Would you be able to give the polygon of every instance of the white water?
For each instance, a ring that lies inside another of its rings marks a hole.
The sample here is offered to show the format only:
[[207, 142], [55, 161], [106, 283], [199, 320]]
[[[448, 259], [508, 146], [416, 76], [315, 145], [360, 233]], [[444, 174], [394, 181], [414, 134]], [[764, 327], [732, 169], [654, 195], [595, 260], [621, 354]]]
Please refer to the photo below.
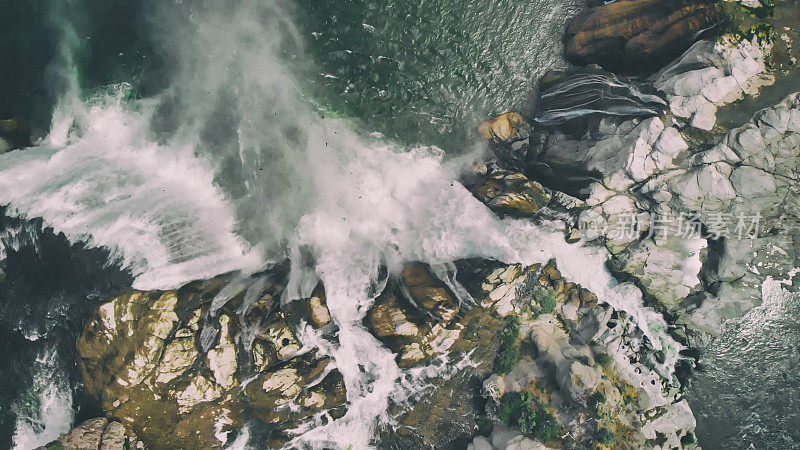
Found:
[[[386, 412], [389, 400], [402, 403], [410, 393], [392, 354], [359, 324], [376, 295], [373, 288], [381, 264], [396, 272], [404, 261], [423, 261], [434, 264], [476, 256], [529, 264], [556, 257], [563, 274], [597, 293], [601, 300], [629, 312], [650, 335], [655, 347], [672, 346], [659, 315], [643, 308], [638, 290], [616, 284], [604, 268], [605, 251], [566, 245], [560, 231], [541, 229], [526, 221], [499, 220], [456, 181], [461, 167], [476, 154], [445, 164], [437, 148], [399, 149], [351, 131], [358, 127], [340, 120], [320, 118], [308, 105], [279, 56], [281, 47], [296, 45], [293, 26], [274, 2], [243, 1], [222, 6], [181, 6], [165, 15], [171, 34], [165, 45], [176, 61], [173, 87], [157, 99], [124, 102], [121, 89], [80, 103], [71, 91], [55, 115], [53, 132], [39, 147], [0, 157], [0, 203], [11, 203], [12, 210], [24, 216], [39, 217], [72, 240], [106, 248], [136, 275], [136, 288], [171, 288], [193, 279], [204, 278], [235, 269], [249, 271], [258, 268], [289, 244], [297, 267], [292, 273], [293, 297], [305, 296], [317, 276], [325, 283], [328, 308], [339, 329], [338, 345], [318, 342], [321, 352], [332, 355], [345, 381], [350, 406], [344, 418], [308, 431], [295, 439], [297, 445], [367, 448], [378, 425], [390, 422]], [[299, 270], [300, 248], [310, 248], [315, 258], [315, 273]], [[62, 429], [72, 419], [57, 412], [47, 417]], [[164, 127], [165, 117], [178, 123]]]
[[[30, 450], [46, 444], [68, 431], [74, 418], [74, 412], [72, 408], [72, 394], [61, 368], [61, 364], [55, 351], [51, 349], [43, 353], [36, 359], [33, 384], [29, 389], [29, 395], [35, 398], [31, 401], [22, 401], [12, 406], [13, 410], [18, 411], [18, 417], [13, 438], [14, 450]], [[29, 403], [36, 403], [36, 407], [32, 409]]]

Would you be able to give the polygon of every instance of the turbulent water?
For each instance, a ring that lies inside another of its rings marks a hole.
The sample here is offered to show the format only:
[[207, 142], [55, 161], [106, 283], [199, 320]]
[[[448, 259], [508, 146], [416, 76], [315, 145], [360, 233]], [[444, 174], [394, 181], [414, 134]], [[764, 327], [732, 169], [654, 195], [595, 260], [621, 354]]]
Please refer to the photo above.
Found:
[[[9, 204], [9, 215], [43, 220], [69, 254], [102, 250], [93, 281], [82, 277], [38, 294], [44, 311], [68, 305], [53, 321], [64, 335], [41, 327], [47, 318], [34, 315], [24, 324], [4, 324], [17, 341], [30, 343], [14, 363], [26, 368], [13, 376], [17, 386], [2, 397], [13, 407], [13, 419], [5, 419], [1, 445], [12, 440], [20, 449], [46, 443], [88, 411], [72, 409], [82, 404], [75, 388], [75, 351], [69, 349], [84, 318], [108, 291], [129, 281], [141, 289], [170, 288], [232, 270], [254, 271], [290, 255], [294, 263], [290, 285], [293, 296], [304, 296], [320, 279], [325, 283], [328, 307], [340, 330], [336, 346], [304, 333], [303, 340], [332, 356], [345, 381], [350, 406], [344, 418], [310, 429], [295, 430], [295, 444], [365, 447], [373, 443], [376, 427], [392, 423], [386, 412], [389, 401], [400, 403], [426, 379], [423, 371], [404, 381], [391, 353], [360, 325], [380, 283], [379, 266], [397, 270], [404, 260], [437, 264], [477, 256], [530, 264], [556, 257], [563, 274], [597, 293], [600, 299], [631, 313], [673, 364], [680, 348], [665, 335], [665, 322], [643, 306], [638, 289], [617, 284], [604, 269], [605, 251], [566, 245], [557, 225], [536, 227], [530, 222], [498, 219], [456, 181], [463, 166], [484, 150], [473, 138], [474, 126], [489, 114], [528, 103], [536, 78], [549, 68], [563, 66], [560, 43], [564, 22], [583, 2], [487, 0], [371, 3], [350, 1], [284, 3], [274, 0], [139, 2], [110, 2], [118, 8], [74, 0], [61, 3], [32, 2], [21, 25], [36, 21], [55, 44], [46, 52], [50, 58], [35, 89], [53, 88], [52, 95], [33, 96], [28, 109], [53, 111], [35, 148], [0, 156], [0, 204]], [[11, 258], [20, 250], [4, 241], [7, 268], [32, 266]], [[23, 293], [3, 291], [3, 302], [19, 306], [32, 299]], [[307, 250], [314, 254], [314, 270], [297, 263]], [[39, 247], [39, 260], [62, 261], [46, 247]], [[34, 283], [21, 276], [17, 283]]]

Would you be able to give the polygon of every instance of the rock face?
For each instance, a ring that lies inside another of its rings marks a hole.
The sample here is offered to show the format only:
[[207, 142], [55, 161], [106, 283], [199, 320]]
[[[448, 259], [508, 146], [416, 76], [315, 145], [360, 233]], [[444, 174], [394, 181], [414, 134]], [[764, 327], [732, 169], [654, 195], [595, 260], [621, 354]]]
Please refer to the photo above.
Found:
[[417, 365], [447, 351], [461, 334], [463, 327], [456, 319], [462, 305], [449, 288], [436, 278], [424, 264], [411, 264], [404, 268], [396, 285], [388, 287], [377, 299], [367, 315], [366, 324], [373, 334], [397, 354], [398, 363], [402, 368]]
[[[676, 380], [658, 374], [659, 357], [637, 325], [629, 320], [626, 313], [600, 303], [593, 293], [563, 277], [553, 261], [547, 264], [524, 267], [519, 265], [501, 266], [489, 272], [474, 295], [486, 312], [513, 319], [519, 337], [510, 343], [520, 357], [510, 370], [501, 375], [491, 375], [482, 383], [489, 417], [501, 418], [510, 411], [505, 399], [515, 393], [526, 393], [538, 404], [556, 416], [562, 434], [573, 444], [582, 448], [596, 444], [599, 439], [611, 439], [603, 442], [610, 447], [655, 448], [662, 439], [681, 448], [680, 437], [692, 434], [695, 422], [691, 411], [685, 408], [685, 401], [675, 400], [681, 390]], [[547, 448], [548, 442], [538, 442], [511, 423], [509, 428], [497, 423], [491, 434], [476, 437], [470, 446], [476, 449]], [[674, 417], [671, 429], [660, 429], [665, 423], [656, 419], [668, 411], [681, 417]], [[609, 430], [611, 437], [600, 438], [600, 430]]]
[[671, 112], [677, 117], [689, 120], [691, 126], [704, 130], [710, 130], [715, 126], [717, 108], [733, 102], [746, 96], [756, 94], [761, 86], [774, 83], [774, 77], [766, 73], [766, 61], [770, 52], [771, 44], [754, 37], [750, 40], [734, 41], [732, 37], [728, 36], [718, 42], [706, 41], [699, 41], [676, 60], [652, 77], [655, 86], [667, 94]]
[[652, 71], [665, 61], [675, 57], [685, 50], [696, 40], [699, 33], [721, 22], [723, 17], [712, 0], [695, 1], [685, 0], [620, 0], [593, 8], [573, 19], [566, 32], [566, 58], [572, 62], [580, 65], [597, 64], [616, 73]]
[[[262, 275], [254, 281], [261, 289], [244, 289], [242, 284], [223, 278], [188, 285], [176, 291], [134, 291], [119, 296], [102, 306], [87, 324], [78, 342], [82, 372], [87, 390], [97, 397], [103, 409], [109, 416], [135, 431], [149, 448], [183, 447], [220, 448], [228, 431], [236, 429], [246, 420], [255, 418], [272, 425], [276, 431], [272, 438], [280, 440], [279, 430], [293, 427], [296, 421], [315, 413], [340, 407], [344, 402], [342, 380], [339, 372], [328, 367], [329, 360], [315, 357], [314, 352], [300, 353], [301, 346], [283, 312], [276, 307], [285, 282], [280, 270]], [[328, 317], [322, 290], [316, 290], [315, 301], [305, 300], [294, 317], [321, 325]], [[252, 379], [243, 394], [243, 380]], [[313, 319], [301, 313], [305, 310], [314, 312]]]
[[594, 117], [612, 116], [627, 117], [650, 117], [659, 115], [666, 109], [667, 104], [652, 87], [645, 84], [621, 80], [612, 73], [589, 67], [547, 72], [541, 81], [535, 123], [538, 129], [550, 129], [559, 128], [575, 129], [585, 132], [587, 121]]
[[144, 448], [144, 444], [136, 439], [135, 435], [127, 430], [121, 423], [102, 418], [87, 420], [56, 440], [37, 450], [85, 450], [89, 449], [106, 450], [119, 450], [125, 448], [133, 449]]
[[552, 197], [550, 191], [537, 182], [529, 179], [523, 174], [502, 169], [492, 162], [485, 164], [478, 164], [474, 169], [474, 179], [467, 183], [466, 187], [481, 201], [498, 214], [522, 217], [531, 217], [549, 204]]

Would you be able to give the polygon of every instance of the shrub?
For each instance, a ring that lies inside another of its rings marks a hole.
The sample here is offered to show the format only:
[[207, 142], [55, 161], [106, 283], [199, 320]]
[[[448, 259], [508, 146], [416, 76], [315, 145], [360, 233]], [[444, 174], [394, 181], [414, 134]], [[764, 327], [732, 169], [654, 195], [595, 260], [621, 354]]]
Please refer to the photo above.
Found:
[[598, 428], [596, 436], [598, 442], [606, 445], [612, 443], [615, 439], [614, 432], [607, 428]]
[[555, 311], [556, 301], [556, 297], [557, 295], [555, 291], [551, 290], [541, 289], [541, 288], [536, 290], [535, 295], [535, 300], [539, 303], [542, 314], [551, 314]]
[[510, 348], [516, 341], [519, 335], [520, 327], [519, 318], [516, 316], [511, 316], [507, 324], [504, 328], [500, 333], [500, 343], [502, 348]]
[[521, 393], [506, 393], [500, 400], [498, 413], [500, 420], [517, 429], [524, 434], [535, 438], [542, 442], [550, 442], [559, 439], [560, 428], [555, 417], [534, 401], [532, 395], [526, 392]]
[[519, 353], [518, 349], [512, 347], [510, 348], [501, 348], [495, 360], [495, 372], [502, 375], [511, 371], [519, 359]]
[[696, 440], [694, 435], [692, 432], [688, 432], [682, 437], [681, 438], [681, 444], [684, 446], [688, 446], [694, 444], [695, 444]]

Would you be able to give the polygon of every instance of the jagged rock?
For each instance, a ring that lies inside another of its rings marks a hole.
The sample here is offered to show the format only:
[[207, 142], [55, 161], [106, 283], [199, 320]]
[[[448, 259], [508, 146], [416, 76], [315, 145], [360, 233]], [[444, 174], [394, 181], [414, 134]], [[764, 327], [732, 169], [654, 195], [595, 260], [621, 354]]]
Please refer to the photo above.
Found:
[[519, 113], [515, 112], [507, 112], [482, 123], [479, 128], [479, 134], [485, 139], [497, 142], [508, 143], [523, 139], [527, 139], [530, 133], [530, 126], [523, 116]]
[[144, 448], [143, 442], [137, 440], [134, 434], [125, 429], [121, 423], [102, 418], [94, 418], [86, 421], [75, 427], [57, 440], [36, 450], [53, 450], [57, 449], [72, 450], [119, 450], [127, 447], [131, 449]]
[[[244, 410], [272, 424], [275, 435], [301, 419], [323, 410], [339, 408], [345, 401], [341, 374], [335, 369], [326, 369], [328, 361], [312, 352], [298, 355], [302, 347], [275, 301], [284, 285], [268, 281], [279, 276], [268, 272], [259, 282], [264, 286], [258, 297], [244, 296], [245, 282], [238, 293], [228, 286], [238, 286], [224, 277], [201, 283], [193, 283], [175, 291], [134, 291], [118, 296], [100, 307], [87, 324], [78, 342], [83, 378], [88, 391], [98, 398], [100, 405], [109, 416], [134, 430], [148, 447], [159, 448], [181, 447], [221, 448], [220, 434], [240, 427]], [[320, 320], [324, 292], [320, 289], [314, 292], [318, 300], [316, 317]], [[246, 398], [242, 392], [242, 381], [251, 378]]]
[[483, 202], [498, 214], [526, 217], [532, 216], [549, 204], [552, 198], [551, 193], [538, 182], [530, 180], [523, 174], [500, 169], [494, 165], [490, 165], [486, 170], [486, 175], [473, 183], [468, 183], [467, 187], [479, 200]]
[[646, 438], [655, 440], [658, 436], [662, 436], [666, 438], [665, 447], [670, 448], [681, 447], [681, 443], [680, 438], [688, 432], [691, 432], [696, 426], [696, 421], [686, 400], [680, 401], [661, 408], [657, 413], [657, 417], [645, 425], [642, 430]]
[[678, 117], [689, 119], [692, 126], [704, 130], [711, 130], [716, 122], [717, 108], [735, 101], [746, 95], [755, 94], [761, 86], [772, 83], [774, 79], [770, 76], [766, 76], [766, 60], [771, 44], [759, 41], [755, 36], [752, 41], [733, 42], [730, 38], [724, 38], [720, 42], [698, 41], [680, 57], [651, 78], [655, 87], [666, 93], [669, 99], [671, 112]]
[[714, 7], [715, 1], [711, 0], [696, 1], [680, 0], [619, 0], [615, 2], [592, 8], [573, 19], [569, 25], [566, 35], [566, 58], [579, 65], [596, 64], [615, 72], [632, 72], [647, 71], [658, 67], [663, 61], [676, 57], [696, 40], [698, 33], [720, 22], [724, 18], [719, 10]]

